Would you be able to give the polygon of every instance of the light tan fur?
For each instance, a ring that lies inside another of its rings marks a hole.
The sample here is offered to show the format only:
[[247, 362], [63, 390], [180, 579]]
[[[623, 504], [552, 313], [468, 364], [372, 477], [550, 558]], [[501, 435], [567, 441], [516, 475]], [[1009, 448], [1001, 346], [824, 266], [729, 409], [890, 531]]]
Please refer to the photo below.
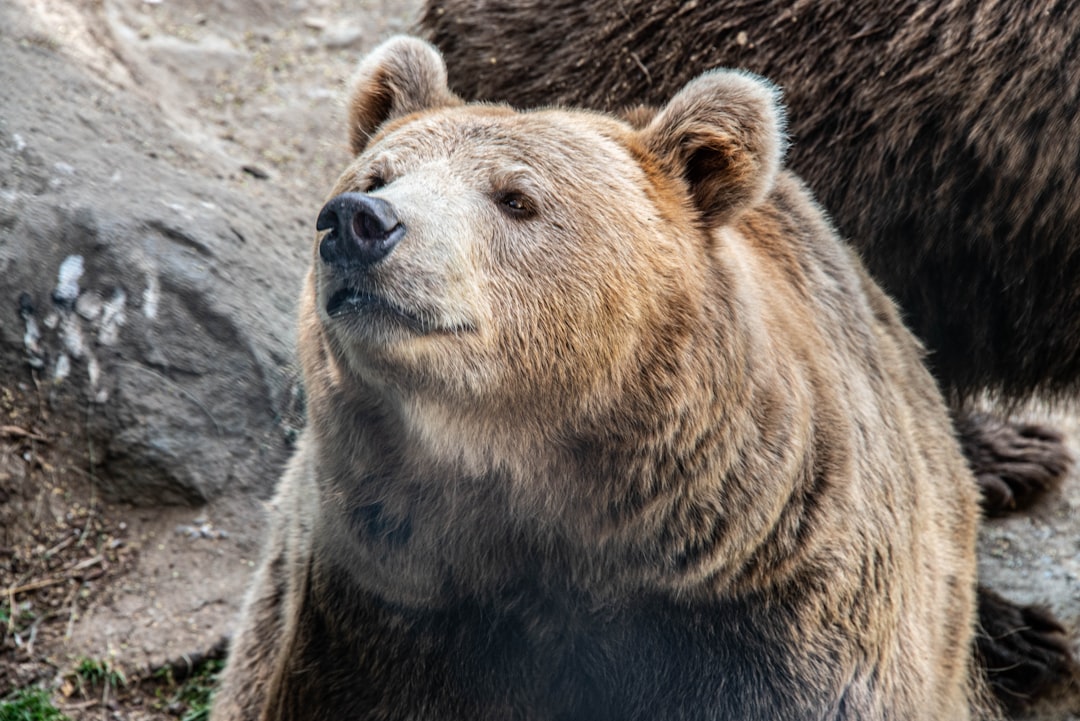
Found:
[[[751, 75], [720, 71], [701, 76], [636, 127], [606, 115], [554, 109], [519, 114], [501, 106], [465, 106], [449, 93], [439, 54], [421, 41], [399, 38], [380, 46], [360, 67], [350, 108], [354, 159], [332, 193], [365, 192], [392, 205], [406, 232], [399, 246], [370, 268], [342, 270], [320, 261], [317, 239], [300, 311], [300, 353], [308, 397], [309, 425], [275, 502], [272, 534], [215, 708], [214, 719], [556, 719], [966, 719], [985, 715], [970, 663], [974, 618], [976, 491], [917, 343], [795, 177], [781, 169], [782, 119], [776, 91]], [[327, 313], [334, 294], [356, 286], [401, 312]]]

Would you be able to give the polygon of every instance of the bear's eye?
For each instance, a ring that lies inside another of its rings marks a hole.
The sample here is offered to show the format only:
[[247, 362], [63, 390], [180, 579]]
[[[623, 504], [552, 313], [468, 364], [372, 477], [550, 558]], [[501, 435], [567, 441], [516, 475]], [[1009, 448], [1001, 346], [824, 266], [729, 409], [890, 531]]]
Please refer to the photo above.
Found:
[[497, 193], [496, 200], [501, 210], [511, 217], [521, 219], [532, 217], [535, 213], [535, 209], [526, 196], [518, 192], [511, 191]]
[[382, 188], [387, 184], [386, 180], [380, 175], [374, 175], [368, 179], [365, 191], [365, 193], [370, 193]]

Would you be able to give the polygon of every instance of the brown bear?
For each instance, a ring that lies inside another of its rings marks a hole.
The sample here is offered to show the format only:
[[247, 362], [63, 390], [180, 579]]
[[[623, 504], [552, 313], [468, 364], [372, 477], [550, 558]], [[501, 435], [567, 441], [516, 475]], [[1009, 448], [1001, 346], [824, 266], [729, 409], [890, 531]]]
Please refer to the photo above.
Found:
[[1032, 393], [1073, 394], [1080, 389], [1080, 117], [1080, 3], [1002, 3], [985, 0], [928, 4], [913, 0], [859, 0], [855, 2], [683, 2], [679, 0], [551, 0], [508, 3], [504, 0], [428, 0], [421, 24], [446, 57], [454, 90], [466, 99], [506, 102], [518, 107], [561, 104], [607, 110], [663, 102], [694, 75], [717, 66], [743, 67], [781, 85], [790, 111], [791, 163], [862, 255], [874, 278], [899, 302], [907, 323], [930, 349], [929, 364], [957, 408], [962, 441], [982, 483], [987, 511], [994, 515], [1030, 505], [1067, 472], [1070, 461], [1059, 434], [1042, 427], [968, 414], [961, 403], [988, 390], [1010, 401], [1026, 400]]
[[[914, 0], [807, 3], [554, 0], [544, 3], [495, 0], [428, 0], [421, 25], [445, 55], [455, 91], [467, 100], [493, 100], [523, 107], [560, 103], [609, 110], [663, 101], [697, 73], [719, 65], [744, 67], [780, 83], [790, 107], [791, 167], [802, 175], [867, 263], [873, 275], [900, 304], [907, 322], [931, 349], [928, 360], [951, 401], [958, 437], [980, 485], [986, 514], [999, 515], [1031, 505], [1064, 476], [1072, 463], [1060, 434], [1041, 425], [1012, 422], [970, 409], [970, 399], [989, 390], [1007, 403], [1022, 401], [1035, 392], [1066, 395], [1080, 389], [1080, 189], [1080, 81], [1080, 4], [919, 3]], [[1055, 685], [1071, 683], [1076, 671], [1059, 625], [1043, 612], [995, 601], [981, 604], [981, 625], [1000, 632], [980, 636], [980, 650], [990, 663], [994, 687], [1011, 706], [1021, 705]]]
[[465, 104], [449, 90], [438, 51], [420, 40], [396, 37], [373, 52], [359, 68], [349, 111], [353, 159], [321, 212], [300, 314], [300, 354], [309, 405], [308, 425], [273, 504], [272, 533], [213, 709], [215, 719], [657, 720], [950, 719], [991, 718], [971, 656], [976, 607], [974, 542], [979, 511], [976, 485], [954, 438], [946, 406], [922, 361], [922, 349], [795, 175], [782, 168], [783, 122], [776, 89], [756, 77], [735, 71], [711, 71], [690, 82], [660, 109], [628, 121], [594, 112]]

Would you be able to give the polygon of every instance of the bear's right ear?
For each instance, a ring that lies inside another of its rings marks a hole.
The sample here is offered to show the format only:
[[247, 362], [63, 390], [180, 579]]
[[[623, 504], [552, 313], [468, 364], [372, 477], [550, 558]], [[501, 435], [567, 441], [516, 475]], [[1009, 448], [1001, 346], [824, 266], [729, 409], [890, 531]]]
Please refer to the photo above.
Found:
[[421, 39], [405, 36], [396, 36], [385, 41], [371, 52], [360, 64], [353, 78], [349, 110], [350, 144], [354, 156], [362, 152], [377, 129], [386, 121], [415, 112], [462, 104], [461, 100], [448, 90], [446, 65], [436, 48]]
[[684, 178], [695, 204], [707, 226], [716, 227], [730, 223], [739, 213], [763, 200], [774, 184], [785, 146], [783, 110], [777, 88], [758, 76], [743, 71], [713, 70], [689, 82], [640, 132], [640, 138], [668, 173]]

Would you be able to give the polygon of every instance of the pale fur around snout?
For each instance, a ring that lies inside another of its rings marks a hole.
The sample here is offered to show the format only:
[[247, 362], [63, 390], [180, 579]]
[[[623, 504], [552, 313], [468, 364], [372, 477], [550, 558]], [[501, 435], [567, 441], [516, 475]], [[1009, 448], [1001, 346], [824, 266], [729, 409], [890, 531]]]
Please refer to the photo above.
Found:
[[[344, 270], [317, 263], [316, 272], [323, 323], [332, 326], [335, 322], [325, 312], [325, 301], [342, 287], [354, 286], [369, 289], [423, 322], [423, 329], [432, 334], [482, 332], [491, 325], [488, 309], [478, 302], [482, 295], [478, 280], [483, 277], [469, 217], [475, 203], [468, 188], [463, 188], [446, 162], [432, 162], [395, 179], [393, 183], [372, 192], [371, 196], [389, 203], [404, 229], [403, 238], [386, 257], [370, 267]], [[355, 191], [365, 185], [366, 180], [345, 178], [331, 195]], [[378, 334], [378, 328], [370, 328], [375, 343], [392, 343], [394, 335]], [[349, 325], [348, 333], [364, 338], [366, 329], [362, 322]]]

